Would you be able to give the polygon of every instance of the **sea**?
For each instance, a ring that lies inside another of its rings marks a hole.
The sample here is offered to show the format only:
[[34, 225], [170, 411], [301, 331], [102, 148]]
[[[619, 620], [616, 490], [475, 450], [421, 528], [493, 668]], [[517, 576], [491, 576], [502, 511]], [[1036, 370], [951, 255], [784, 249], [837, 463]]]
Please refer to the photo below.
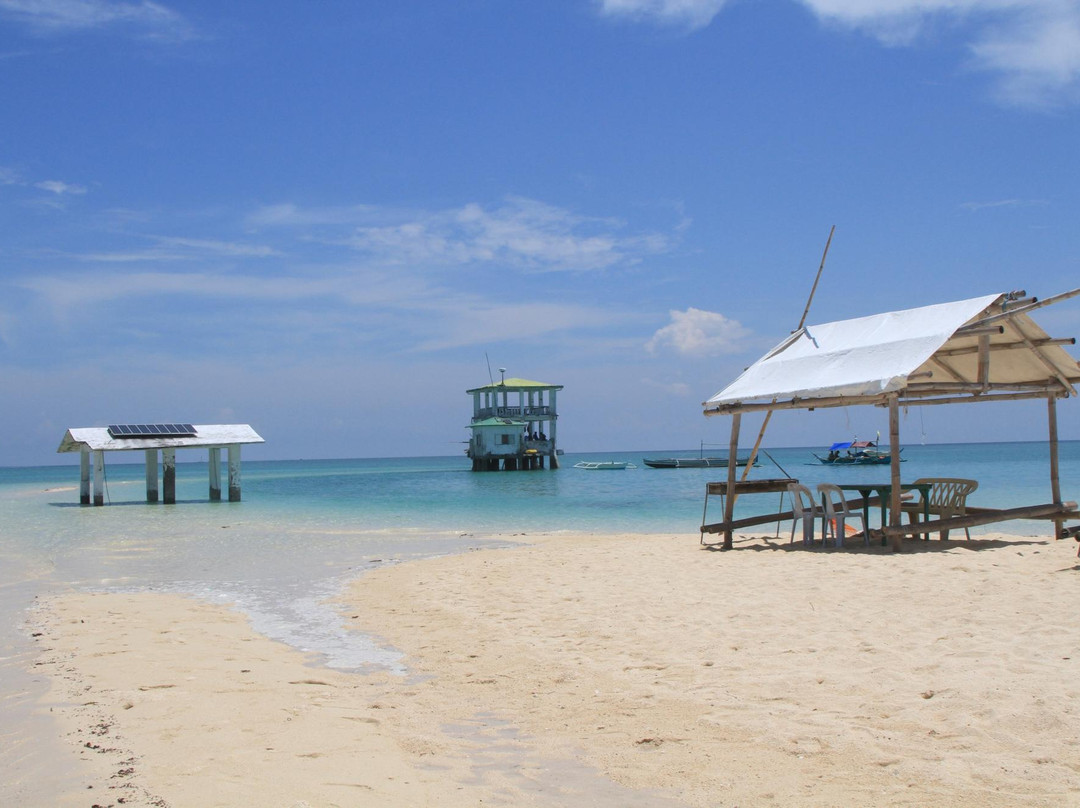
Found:
[[[177, 463], [176, 505], [146, 503], [144, 464], [111, 462], [124, 454], [106, 454], [105, 507], [83, 506], [78, 503], [79, 464], [0, 468], [0, 607], [10, 619], [36, 595], [60, 589], [149, 589], [182, 592], [237, 604], [266, 634], [322, 654], [343, 668], [367, 663], [316, 634], [327, 615], [319, 604], [339, 589], [342, 581], [376, 565], [516, 540], [540, 532], [611, 532], [668, 533], [696, 539], [701, 523], [721, 521], [720, 500], [713, 497], [705, 514], [705, 483], [727, 479], [724, 468], [655, 469], [644, 466], [644, 458], [698, 456], [701, 449], [640, 452], [620, 451], [562, 455], [558, 470], [472, 472], [465, 456], [242, 462], [242, 501], [209, 502], [206, 462]], [[961, 477], [979, 481], [969, 504], [1003, 508], [1050, 502], [1049, 448], [1046, 442], [911, 445], [903, 448], [902, 478]], [[766, 448], [760, 453], [750, 478], [792, 477], [806, 484], [889, 481], [889, 466], [828, 466], [817, 462], [813, 448]], [[1063, 499], [1080, 500], [1080, 441], [1064, 441], [1058, 450]], [[1049, 523], [1017, 521], [971, 531], [1046, 535]], [[740, 497], [735, 518], [775, 509], [771, 494]], [[623, 461], [631, 465], [623, 470], [587, 470], [574, 467], [579, 461]]]
[[[41, 718], [36, 705], [48, 684], [32, 674], [35, 649], [26, 627], [28, 614], [42, 597], [66, 591], [150, 591], [187, 594], [242, 611], [258, 632], [309, 654], [313, 664], [358, 671], [378, 669], [406, 673], [400, 654], [374, 638], [346, 628], [333, 599], [348, 581], [380, 565], [519, 542], [536, 533], [664, 533], [697, 543], [702, 522], [721, 521], [720, 498], [713, 497], [705, 513], [705, 483], [727, 479], [724, 468], [655, 469], [644, 466], [645, 457], [697, 457], [695, 450], [566, 453], [558, 470], [472, 472], [465, 456], [336, 460], [242, 461], [241, 502], [209, 502], [206, 462], [177, 463], [176, 504], [146, 503], [143, 462], [121, 464], [122, 455], [107, 455], [104, 507], [80, 505], [77, 454], [70, 465], [0, 468], [0, 700], [6, 717], [0, 741], [48, 764], [49, 751], [27, 742]], [[980, 483], [969, 504], [1003, 508], [1050, 502], [1049, 448], [1046, 442], [912, 445], [903, 448], [902, 478], [964, 477]], [[753, 478], [791, 477], [811, 486], [821, 482], [887, 482], [889, 466], [826, 466], [816, 461], [812, 448], [766, 448], [749, 474]], [[1063, 500], [1080, 500], [1080, 440], [1060, 444], [1059, 459]], [[1018, 521], [972, 530], [973, 539], [990, 530], [1022, 536], [1049, 535], [1049, 523]], [[738, 500], [736, 519], [777, 508], [776, 495], [754, 495]], [[24, 776], [31, 759], [10, 755], [0, 767], [0, 788]], [[622, 461], [631, 465], [621, 471], [574, 468], [579, 461]], [[787, 537], [790, 526], [760, 528]]]

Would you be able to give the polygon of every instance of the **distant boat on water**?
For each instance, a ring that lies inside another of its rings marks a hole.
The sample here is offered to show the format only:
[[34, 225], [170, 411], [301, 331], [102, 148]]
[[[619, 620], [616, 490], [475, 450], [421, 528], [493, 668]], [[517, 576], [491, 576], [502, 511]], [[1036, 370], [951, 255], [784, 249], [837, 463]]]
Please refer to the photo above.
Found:
[[[644, 458], [642, 463], [651, 468], [727, 468], [730, 460], [726, 457], [704, 456], [704, 448], [706, 444], [702, 443], [697, 457]], [[736, 457], [736, 466], [746, 466], [749, 462], [749, 457]]]
[[574, 464], [575, 468], [590, 470], [621, 470], [629, 468], [633, 469], [638, 467], [634, 464], [623, 461], [581, 461]]
[[[703, 468], [708, 467], [727, 468], [729, 463], [728, 458], [712, 457], [684, 458], [676, 458], [642, 459], [645, 465], [652, 468]], [[750, 458], [736, 458], [736, 466], [746, 466]]]
[[891, 460], [891, 452], [880, 448], [872, 441], [855, 441], [837, 442], [831, 445], [826, 458], [812, 453], [815, 458], [823, 464], [832, 465], [888, 465]]

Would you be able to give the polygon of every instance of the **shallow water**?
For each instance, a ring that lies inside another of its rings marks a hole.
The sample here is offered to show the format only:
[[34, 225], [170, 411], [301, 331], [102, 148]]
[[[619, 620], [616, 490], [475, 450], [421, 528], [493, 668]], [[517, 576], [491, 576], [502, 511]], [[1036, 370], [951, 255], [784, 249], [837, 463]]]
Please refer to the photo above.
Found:
[[[0, 785], [8, 795], [27, 787], [29, 771], [58, 775], [36, 704], [47, 685], [27, 668], [35, 652], [23, 624], [37, 597], [64, 590], [151, 590], [190, 594], [241, 609], [260, 633], [311, 654], [314, 662], [342, 669], [402, 669], [399, 655], [357, 632], [344, 630], [344, 620], [333, 600], [348, 580], [374, 566], [514, 540], [516, 535], [540, 532], [665, 532], [697, 540], [706, 482], [725, 479], [723, 469], [648, 469], [639, 451], [564, 455], [560, 470], [472, 473], [465, 457], [244, 462], [241, 503], [209, 502], [206, 463], [177, 463], [177, 505], [146, 504], [144, 465], [107, 462], [106, 508], [78, 505], [78, 464], [28, 468], [0, 468], [0, 694], [6, 718], [2, 741], [11, 752], [0, 766]], [[902, 473], [905, 481], [925, 476], [970, 477], [981, 483], [970, 503], [1003, 508], [1051, 501], [1046, 443], [906, 446]], [[889, 467], [830, 467], [816, 463], [810, 449], [768, 449], [753, 477], [792, 476], [811, 486], [819, 482], [888, 481]], [[1060, 446], [1063, 499], [1080, 500], [1080, 441]], [[1014, 522], [985, 529], [1024, 535], [1048, 534], [1048, 522]], [[573, 469], [577, 460], [625, 460], [639, 467], [620, 471]], [[760, 498], [742, 497], [735, 516], [746, 516], [764, 507]], [[650, 452], [649, 456], [697, 456], [698, 451]]]

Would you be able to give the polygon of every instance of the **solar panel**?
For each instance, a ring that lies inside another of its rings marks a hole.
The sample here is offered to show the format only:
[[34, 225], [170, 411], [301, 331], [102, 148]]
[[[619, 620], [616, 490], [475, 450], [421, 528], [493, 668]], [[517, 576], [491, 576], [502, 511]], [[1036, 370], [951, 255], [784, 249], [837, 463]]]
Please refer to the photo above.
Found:
[[114, 438], [178, 437], [191, 437], [196, 435], [195, 427], [191, 424], [120, 424], [118, 425], [109, 425], [108, 432]]

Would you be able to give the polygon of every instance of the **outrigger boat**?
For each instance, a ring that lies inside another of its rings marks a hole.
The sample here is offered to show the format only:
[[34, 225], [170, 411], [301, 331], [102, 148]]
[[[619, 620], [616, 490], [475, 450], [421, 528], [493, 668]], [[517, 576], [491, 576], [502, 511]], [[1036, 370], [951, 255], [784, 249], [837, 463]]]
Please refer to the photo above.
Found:
[[[714, 457], [701, 457], [699, 458], [680, 458], [642, 459], [645, 465], [652, 468], [704, 468], [709, 467], [728, 468], [728, 458]], [[748, 458], [736, 458], [736, 466], [745, 466], [748, 462]]]
[[[702, 441], [698, 457], [675, 457], [654, 459], [644, 458], [642, 463], [651, 468], [727, 468], [729, 461], [727, 457], [712, 457], [704, 456], [704, 448], [706, 444]], [[749, 457], [736, 457], [736, 467], [746, 466], [749, 462]]]
[[814, 456], [821, 463], [829, 465], [886, 465], [890, 463], [891, 452], [878, 448], [874, 441], [848, 441], [831, 444], [827, 457], [822, 457], [813, 452]]
[[638, 467], [634, 464], [622, 461], [581, 461], [573, 465], [576, 468], [591, 470], [620, 470], [629, 468], [634, 469]]

